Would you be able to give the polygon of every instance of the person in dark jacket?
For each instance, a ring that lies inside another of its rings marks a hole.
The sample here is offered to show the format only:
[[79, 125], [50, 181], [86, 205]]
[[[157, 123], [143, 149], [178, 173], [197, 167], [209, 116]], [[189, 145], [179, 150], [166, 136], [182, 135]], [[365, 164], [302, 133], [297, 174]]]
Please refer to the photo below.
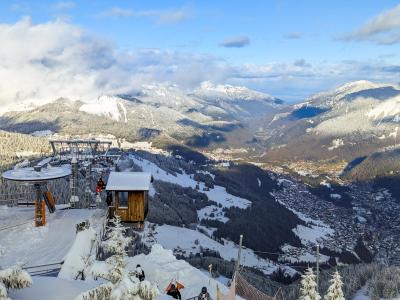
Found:
[[167, 292], [167, 295], [174, 297], [173, 298], [181, 300], [181, 295], [179, 291], [173, 283], [170, 288]]
[[203, 287], [200, 294], [199, 293], [198, 300], [211, 300], [210, 294], [208, 292], [206, 287]]
[[112, 204], [112, 193], [109, 191], [107, 191], [107, 195], [106, 200], [107, 206], [111, 206]]
[[139, 263], [136, 267], [135, 274], [135, 275], [140, 281], [144, 281], [145, 279], [145, 274]]

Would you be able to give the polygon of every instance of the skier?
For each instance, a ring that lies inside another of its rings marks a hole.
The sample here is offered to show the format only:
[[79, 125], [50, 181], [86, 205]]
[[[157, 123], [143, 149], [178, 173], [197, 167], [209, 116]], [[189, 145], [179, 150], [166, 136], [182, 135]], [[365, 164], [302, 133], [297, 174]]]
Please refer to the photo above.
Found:
[[140, 281], [144, 281], [145, 279], [145, 274], [139, 263], [136, 267], [135, 274], [135, 275]]
[[101, 193], [105, 187], [106, 186], [103, 180], [101, 179], [103, 178], [100, 178], [97, 183], [96, 188], [96, 193]]
[[210, 294], [208, 292], [206, 287], [203, 287], [200, 294], [199, 293], [198, 300], [211, 300]]
[[168, 291], [167, 290], [167, 295], [172, 296], [173, 298], [181, 300], [181, 295], [179, 291], [174, 284], [171, 284], [171, 285]]

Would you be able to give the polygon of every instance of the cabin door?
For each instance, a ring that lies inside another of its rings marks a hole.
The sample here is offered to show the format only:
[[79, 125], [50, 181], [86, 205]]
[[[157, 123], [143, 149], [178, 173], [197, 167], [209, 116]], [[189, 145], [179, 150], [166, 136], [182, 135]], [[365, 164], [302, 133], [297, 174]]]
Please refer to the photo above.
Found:
[[139, 222], [144, 221], [145, 204], [144, 197], [144, 191], [136, 192], [131, 191], [130, 193], [129, 191], [129, 219], [135, 222]]

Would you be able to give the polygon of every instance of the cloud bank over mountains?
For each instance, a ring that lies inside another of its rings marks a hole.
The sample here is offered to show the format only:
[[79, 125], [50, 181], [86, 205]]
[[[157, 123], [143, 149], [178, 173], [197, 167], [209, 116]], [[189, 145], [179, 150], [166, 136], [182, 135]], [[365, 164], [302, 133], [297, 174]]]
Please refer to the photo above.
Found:
[[177, 85], [184, 90], [191, 91], [197, 87], [204, 81], [242, 85], [280, 97], [299, 100], [311, 93], [350, 80], [361, 79], [396, 81], [399, 73], [399, 66], [388, 65], [378, 60], [365, 63], [356, 61], [345, 61], [334, 63], [320, 63], [308, 62], [301, 58], [292, 62], [272, 62], [264, 64], [251, 64], [233, 65], [223, 58], [209, 54], [189, 53], [156, 49], [140, 49], [140, 44], [136, 50], [122, 51], [112, 42], [87, 33], [84, 29], [64, 20], [57, 20], [39, 24], [35, 24], [27, 17], [13, 24], [0, 24], [0, 106], [12, 104], [28, 100], [43, 103], [62, 97], [92, 102], [102, 94], [117, 94], [137, 92], [142, 84], [161, 83]]
[[352, 41], [368, 41], [373, 42], [378, 44], [389, 45], [400, 43], [400, 4], [393, 8], [382, 12], [369, 20], [359, 28], [351, 33], [344, 37], [345, 40]]

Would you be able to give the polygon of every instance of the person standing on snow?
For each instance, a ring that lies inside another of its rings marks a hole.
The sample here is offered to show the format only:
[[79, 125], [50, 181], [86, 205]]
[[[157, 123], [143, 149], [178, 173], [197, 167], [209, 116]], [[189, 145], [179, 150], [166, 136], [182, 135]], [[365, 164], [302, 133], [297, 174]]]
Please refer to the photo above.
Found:
[[171, 284], [170, 288], [167, 292], [167, 295], [174, 297], [173, 298], [181, 300], [181, 295], [179, 291], [174, 284]]
[[144, 281], [145, 279], [145, 274], [139, 263], [136, 267], [135, 271], [135, 275], [140, 281]]
[[210, 294], [208, 292], [206, 287], [203, 287], [200, 294], [199, 293], [198, 300], [211, 300]]

